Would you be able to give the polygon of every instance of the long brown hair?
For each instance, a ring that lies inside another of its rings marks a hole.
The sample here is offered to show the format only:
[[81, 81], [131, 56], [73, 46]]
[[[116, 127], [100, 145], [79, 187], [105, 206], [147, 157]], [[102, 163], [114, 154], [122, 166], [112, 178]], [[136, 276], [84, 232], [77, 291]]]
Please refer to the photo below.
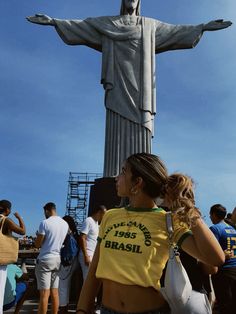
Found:
[[164, 164], [158, 156], [146, 153], [138, 153], [134, 154], [127, 158], [126, 162], [130, 168], [132, 175], [132, 179], [135, 180], [135, 178], [140, 177], [143, 179], [144, 183], [143, 191], [149, 196], [154, 199], [162, 195], [163, 189], [167, 182], [168, 177], [168, 173], [166, 168]]

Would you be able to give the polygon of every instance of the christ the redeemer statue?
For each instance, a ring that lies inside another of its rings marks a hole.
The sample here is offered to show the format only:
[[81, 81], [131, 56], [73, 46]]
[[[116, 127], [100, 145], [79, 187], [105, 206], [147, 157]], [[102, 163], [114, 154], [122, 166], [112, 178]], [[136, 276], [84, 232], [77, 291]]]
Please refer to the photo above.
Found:
[[88, 18], [84, 20], [63, 20], [51, 18], [45, 15], [37, 14], [26, 18], [33, 23], [54, 26], [59, 35], [66, 44], [73, 45], [85, 45], [102, 53], [102, 72], [101, 81], [105, 90], [106, 126], [104, 168], [104, 177], [116, 176], [120, 171], [122, 163], [130, 154], [141, 152], [151, 152], [151, 140], [153, 136], [153, 122], [156, 111], [156, 87], [155, 54], [171, 50], [194, 48], [199, 41], [204, 31], [214, 31], [229, 27], [233, 23], [229, 21], [217, 20], [206, 24], [192, 25], [172, 25], [150, 18], [140, 16], [140, 0], [122, 0], [120, 16], [108, 16], [93, 18]]

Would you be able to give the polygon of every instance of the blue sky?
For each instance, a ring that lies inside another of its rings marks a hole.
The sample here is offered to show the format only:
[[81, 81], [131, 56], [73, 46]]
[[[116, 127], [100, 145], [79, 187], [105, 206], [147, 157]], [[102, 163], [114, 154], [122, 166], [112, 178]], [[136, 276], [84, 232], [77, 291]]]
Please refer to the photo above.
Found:
[[[43, 218], [42, 206], [49, 201], [53, 201], [57, 204], [59, 215], [65, 214], [68, 175], [70, 171], [79, 172], [102, 172], [103, 163], [105, 112], [103, 99], [104, 93], [100, 83], [101, 64], [101, 55], [97, 52], [82, 46], [73, 47], [65, 45], [52, 27], [45, 27], [28, 23], [24, 17], [38, 13], [42, 13], [59, 18], [77, 18], [81, 19], [91, 16], [118, 15], [120, 6], [120, 0], [49, 0], [3, 0], [0, 4], [0, 36], [1, 40], [0, 63], [0, 199], [10, 199], [13, 204], [13, 210], [17, 210], [23, 216], [27, 226], [27, 234], [34, 234]], [[236, 206], [235, 192], [236, 180], [236, 122], [236, 85], [235, 81], [236, 65], [236, 29], [234, 24], [228, 29], [216, 32], [206, 32], [197, 47], [191, 50], [168, 52], [157, 56], [157, 103], [158, 113], [155, 120], [155, 137], [153, 141], [153, 153], [158, 154], [165, 161], [170, 173], [180, 171], [193, 177], [196, 183], [196, 199], [209, 225], [208, 212], [210, 206], [215, 203], [221, 203], [226, 206], [229, 212]], [[236, 0], [201, 0], [197, 1], [181, 0], [142, 0], [142, 15], [152, 17], [168, 23], [179, 24], [200, 24], [215, 19], [222, 18], [236, 22]]]

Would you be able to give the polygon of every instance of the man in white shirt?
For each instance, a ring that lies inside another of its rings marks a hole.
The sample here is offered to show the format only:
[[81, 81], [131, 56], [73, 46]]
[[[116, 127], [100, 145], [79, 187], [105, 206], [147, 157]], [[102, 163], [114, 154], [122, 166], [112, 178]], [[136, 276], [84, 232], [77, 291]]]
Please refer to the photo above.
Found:
[[56, 209], [56, 204], [49, 202], [44, 207], [44, 212], [46, 219], [41, 222], [37, 233], [37, 237], [35, 241], [35, 248], [41, 248], [37, 261], [35, 272], [37, 280], [37, 286], [40, 293], [40, 299], [39, 303], [38, 314], [47, 314], [48, 302], [49, 296], [51, 296], [52, 308], [51, 313], [55, 314], [58, 313], [59, 303], [58, 290], [59, 282], [59, 278], [58, 273], [60, 266], [60, 251], [63, 244], [65, 238], [68, 232], [68, 224], [61, 217], [57, 216]]
[[101, 205], [94, 209], [94, 210], [91, 216], [87, 218], [86, 219], [83, 223], [80, 233], [80, 236], [79, 241], [81, 250], [80, 251], [79, 256], [79, 260], [81, 267], [83, 275], [83, 279], [84, 281], [86, 277], [88, 272], [89, 266], [92, 260], [93, 255], [96, 247], [98, 234], [99, 230], [99, 225], [106, 211], [106, 207], [102, 205]]

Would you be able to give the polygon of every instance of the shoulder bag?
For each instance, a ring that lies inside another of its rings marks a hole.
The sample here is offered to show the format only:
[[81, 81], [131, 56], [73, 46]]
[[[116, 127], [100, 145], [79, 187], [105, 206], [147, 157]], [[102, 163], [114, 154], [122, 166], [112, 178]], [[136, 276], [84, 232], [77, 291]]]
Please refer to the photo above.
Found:
[[7, 265], [16, 262], [18, 258], [18, 254], [19, 248], [18, 239], [14, 237], [11, 235], [6, 235], [2, 233], [4, 223], [6, 218], [5, 216], [1, 216], [0, 219], [1, 226], [0, 229], [0, 265]]
[[171, 313], [180, 314], [178, 313], [183, 313], [182, 311], [189, 299], [191, 295], [192, 291], [192, 286], [189, 279], [185, 269], [182, 264], [179, 256], [178, 247], [172, 243], [173, 228], [172, 221], [171, 212], [166, 212], [166, 221], [169, 240], [170, 247], [169, 248], [169, 259], [167, 265], [164, 282], [164, 287], [162, 287], [160, 291], [168, 303], [171, 309]]

